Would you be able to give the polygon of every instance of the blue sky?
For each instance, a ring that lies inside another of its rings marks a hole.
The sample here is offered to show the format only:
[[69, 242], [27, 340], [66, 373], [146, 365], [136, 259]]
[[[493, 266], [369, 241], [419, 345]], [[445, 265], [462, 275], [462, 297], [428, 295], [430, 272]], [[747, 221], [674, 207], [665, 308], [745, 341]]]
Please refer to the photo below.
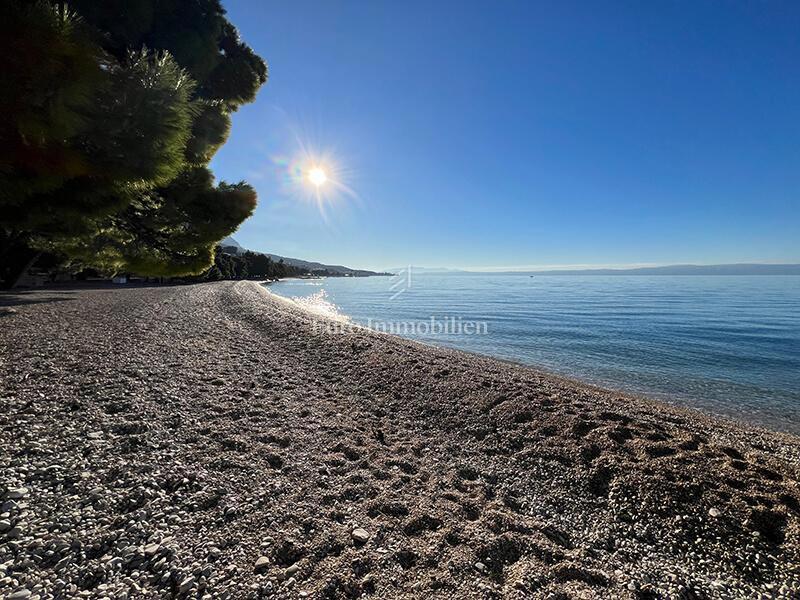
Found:
[[[259, 208], [234, 236], [246, 247], [290, 256], [365, 268], [387, 268], [407, 265], [492, 268], [541, 266], [800, 261], [800, 3], [772, 1], [540, 2], [337, 2], [226, 0], [224, 6], [245, 40], [270, 63], [270, 78], [255, 102], [234, 114], [232, 135], [211, 164], [219, 179], [249, 181], [259, 192]], [[322, 161], [330, 176], [353, 192], [338, 192], [330, 182], [321, 186], [323, 211], [313, 197], [311, 184], [292, 184], [289, 167], [308, 163]]]

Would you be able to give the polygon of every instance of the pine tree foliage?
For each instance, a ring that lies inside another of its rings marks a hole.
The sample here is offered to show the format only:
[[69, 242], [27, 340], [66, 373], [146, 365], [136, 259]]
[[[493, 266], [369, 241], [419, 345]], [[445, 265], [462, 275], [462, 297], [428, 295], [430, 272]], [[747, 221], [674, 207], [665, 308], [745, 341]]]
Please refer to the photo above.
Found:
[[109, 272], [125, 271], [158, 276], [204, 272], [213, 261], [215, 242], [232, 232], [255, 208], [255, 192], [244, 183], [216, 185], [206, 166], [230, 132], [230, 112], [251, 99], [267, 78], [266, 64], [241, 41], [217, 0], [104, 0], [77, 0], [69, 6], [61, 2], [8, 0], [0, 8], [0, 144], [0, 261], [7, 250], [22, 247], [58, 253], [77, 265], [97, 268]]

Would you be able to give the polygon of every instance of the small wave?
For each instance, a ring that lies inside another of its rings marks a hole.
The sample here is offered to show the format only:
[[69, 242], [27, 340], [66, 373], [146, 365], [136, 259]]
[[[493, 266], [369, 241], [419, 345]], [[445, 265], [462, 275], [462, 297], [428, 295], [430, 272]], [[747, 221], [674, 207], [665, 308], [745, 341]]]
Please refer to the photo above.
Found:
[[327, 298], [326, 292], [324, 289], [307, 296], [295, 298], [292, 300], [306, 311], [328, 318], [343, 322], [350, 322], [350, 318], [340, 312], [339, 308]]

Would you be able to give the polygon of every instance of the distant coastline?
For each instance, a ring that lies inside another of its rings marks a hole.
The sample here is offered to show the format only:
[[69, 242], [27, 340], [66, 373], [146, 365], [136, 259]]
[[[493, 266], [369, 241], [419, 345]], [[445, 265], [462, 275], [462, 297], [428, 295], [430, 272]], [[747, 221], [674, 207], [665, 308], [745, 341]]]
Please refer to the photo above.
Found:
[[362, 269], [356, 269], [341, 265], [332, 265], [257, 251], [250, 250], [242, 246], [233, 238], [229, 236], [220, 242], [220, 246], [226, 254], [239, 255], [249, 252], [267, 257], [276, 263], [280, 262], [294, 268], [306, 270], [311, 277], [357, 277], [392, 276], [390, 272], [379, 272]]
[[643, 267], [627, 269], [592, 269], [570, 270], [519, 271], [518, 273], [532, 275], [702, 275], [706, 276], [711, 275], [800, 275], [800, 264], [752, 264], [742, 263], [740, 264], [699, 265], [675, 265], [655, 267]]
[[734, 263], [732, 264], [700, 265], [691, 264], [625, 268], [548, 269], [540, 269], [528, 270], [523, 269], [479, 270], [463, 270], [442, 268], [410, 267], [416, 273], [432, 273], [447, 274], [452, 273], [465, 275], [470, 274], [537, 275], [606, 275], [643, 275], [647, 276], [656, 275], [700, 275], [704, 276], [715, 275], [739, 276], [744, 275], [800, 275], [800, 264], [791, 263], [779, 264], [757, 263]]

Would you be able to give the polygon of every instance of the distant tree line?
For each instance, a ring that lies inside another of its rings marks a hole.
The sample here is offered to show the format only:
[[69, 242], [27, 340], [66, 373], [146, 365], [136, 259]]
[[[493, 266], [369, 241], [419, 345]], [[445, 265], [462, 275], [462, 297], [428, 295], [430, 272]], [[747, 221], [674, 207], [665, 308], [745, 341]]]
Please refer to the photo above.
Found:
[[267, 255], [250, 251], [238, 253], [237, 249], [232, 247], [226, 248], [218, 247], [215, 254], [214, 264], [204, 273], [190, 280], [195, 281], [206, 281], [256, 279], [277, 279], [289, 277], [340, 277], [345, 276], [342, 272], [328, 269], [310, 269], [286, 264], [282, 258], [277, 261], [273, 260]]
[[232, 111], [252, 100], [267, 77], [267, 64], [242, 42], [218, 0], [3, 0], [0, 4], [0, 266], [0, 285], [10, 286], [44, 253], [76, 270], [89, 267], [108, 274], [123, 272], [160, 277], [202, 274], [214, 264], [216, 244], [252, 213], [256, 203], [256, 192], [245, 183], [216, 183], [207, 163], [228, 137]]
[[231, 254], [218, 247], [215, 254], [214, 264], [196, 280], [208, 281], [254, 279], [277, 279], [287, 277], [295, 277], [308, 275], [311, 273], [306, 269], [286, 264], [283, 260], [273, 261], [270, 257], [263, 254], [247, 251], [242, 254]]

